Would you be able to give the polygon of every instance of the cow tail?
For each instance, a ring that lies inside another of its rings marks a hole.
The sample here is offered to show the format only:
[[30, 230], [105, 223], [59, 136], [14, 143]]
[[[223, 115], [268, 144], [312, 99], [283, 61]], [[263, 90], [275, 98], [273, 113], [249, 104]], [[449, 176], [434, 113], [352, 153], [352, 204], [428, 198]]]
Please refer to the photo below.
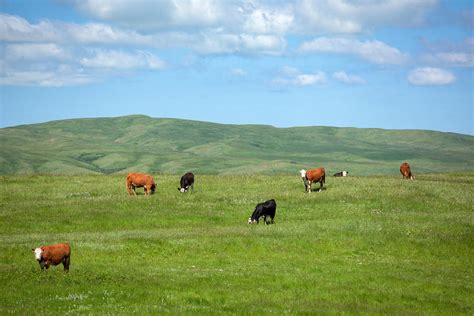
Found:
[[325, 173], [322, 177], [322, 183], [325, 184]]

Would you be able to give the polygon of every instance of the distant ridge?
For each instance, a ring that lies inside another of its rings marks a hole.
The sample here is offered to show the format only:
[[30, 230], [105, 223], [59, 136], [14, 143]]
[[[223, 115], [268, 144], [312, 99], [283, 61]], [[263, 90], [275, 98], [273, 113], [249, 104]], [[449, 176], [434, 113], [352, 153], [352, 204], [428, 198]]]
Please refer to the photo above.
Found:
[[408, 161], [415, 173], [462, 172], [474, 172], [474, 136], [443, 132], [416, 130], [396, 130], [325, 127], [318, 126], [306, 127], [276, 128], [268, 125], [235, 125], [166, 118], [152, 118], [141, 114], [120, 117], [72, 119], [4, 128], [0, 129], [0, 174], [33, 174], [37, 173], [66, 174], [107, 174], [134, 171], [177, 174], [190, 170], [203, 174], [297, 173], [298, 169], [324, 166], [329, 174], [345, 169], [356, 175], [387, 174], [398, 174], [398, 168], [401, 162]]

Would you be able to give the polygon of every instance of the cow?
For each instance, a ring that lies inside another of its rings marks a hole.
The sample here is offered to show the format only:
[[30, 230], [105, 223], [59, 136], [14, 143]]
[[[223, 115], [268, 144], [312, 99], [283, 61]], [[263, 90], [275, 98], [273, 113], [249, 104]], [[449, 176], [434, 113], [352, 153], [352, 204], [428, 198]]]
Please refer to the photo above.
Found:
[[400, 173], [402, 174], [402, 178], [405, 179], [415, 179], [414, 175], [412, 175], [409, 164], [406, 162], [405, 162], [401, 164], [400, 169]]
[[332, 176], [337, 177], [344, 177], [348, 176], [349, 172], [345, 171], [341, 171], [341, 172], [336, 173]]
[[140, 187], [144, 187], [145, 194], [147, 195], [155, 193], [156, 185], [154, 181], [152, 176], [141, 173], [128, 173], [126, 181], [126, 185], [129, 195], [136, 195], [135, 188]]
[[190, 187], [191, 187], [191, 191], [194, 192], [194, 175], [192, 172], [188, 172], [182, 176], [180, 180], [180, 188], [177, 189], [182, 193], [187, 192]]
[[305, 192], [311, 193], [312, 192], [311, 187], [313, 182], [318, 182], [320, 183], [320, 187], [316, 192], [322, 191], [323, 189], [323, 185], [325, 182], [325, 169], [323, 168], [318, 168], [310, 170], [307, 171], [303, 169], [299, 171], [304, 182], [305, 188]]
[[[272, 199], [261, 203], [257, 204], [251, 216], [248, 220], [248, 224], [259, 223], [260, 217], [264, 217], [265, 224], [274, 224], [274, 219], [277, 205], [274, 199]], [[269, 223], [267, 220], [267, 215], [270, 219]]]
[[31, 252], [34, 252], [35, 258], [38, 262], [41, 268], [41, 270], [48, 269], [50, 265], [57, 265], [61, 263], [63, 264], [65, 272], [69, 272], [70, 258], [71, 251], [70, 247], [68, 243], [62, 243], [46, 246], [42, 246], [37, 248], [33, 248]]

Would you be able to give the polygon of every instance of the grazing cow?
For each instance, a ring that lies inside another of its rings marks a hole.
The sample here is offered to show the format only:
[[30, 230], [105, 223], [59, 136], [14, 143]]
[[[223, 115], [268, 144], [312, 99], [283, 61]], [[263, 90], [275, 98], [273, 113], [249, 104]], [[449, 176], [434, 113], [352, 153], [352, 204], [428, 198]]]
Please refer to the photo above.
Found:
[[155, 192], [156, 186], [155, 181], [154, 183], [153, 177], [142, 173], [130, 173], [127, 175], [126, 184], [127, 190], [130, 196], [131, 195], [136, 195], [135, 188], [140, 187], [144, 187], [145, 194], [147, 195], [152, 194]]
[[345, 171], [341, 171], [341, 172], [336, 173], [332, 176], [337, 177], [344, 177], [348, 176], [349, 172]]
[[182, 193], [187, 192], [189, 188], [190, 187], [191, 187], [191, 191], [194, 192], [194, 175], [192, 172], [188, 172], [182, 176], [180, 180], [180, 188], [177, 189]]
[[41, 270], [48, 269], [50, 265], [57, 265], [61, 263], [63, 264], [65, 273], [69, 271], [70, 259], [70, 254], [71, 252], [69, 244], [65, 243], [60, 243], [62, 244], [57, 244], [46, 246], [39, 247], [31, 250], [35, 253], [35, 258], [38, 262], [41, 268]]
[[303, 169], [299, 171], [304, 182], [305, 188], [305, 192], [309, 192], [308, 193], [312, 192], [311, 187], [313, 182], [318, 182], [320, 183], [320, 187], [316, 192], [322, 191], [323, 189], [323, 185], [325, 182], [325, 169], [323, 168], [318, 168], [310, 170], [307, 171]]
[[415, 178], [414, 175], [412, 175], [409, 164], [407, 162], [403, 162], [400, 167], [400, 171], [402, 175], [403, 179], [413, 179]]
[[[276, 209], [276, 203], [274, 199], [273, 199], [257, 204], [251, 216], [248, 220], [248, 224], [259, 223], [259, 218], [264, 217], [265, 224], [270, 224], [268, 223], [274, 224], [274, 220]], [[267, 221], [267, 215], [270, 219], [270, 222]]]

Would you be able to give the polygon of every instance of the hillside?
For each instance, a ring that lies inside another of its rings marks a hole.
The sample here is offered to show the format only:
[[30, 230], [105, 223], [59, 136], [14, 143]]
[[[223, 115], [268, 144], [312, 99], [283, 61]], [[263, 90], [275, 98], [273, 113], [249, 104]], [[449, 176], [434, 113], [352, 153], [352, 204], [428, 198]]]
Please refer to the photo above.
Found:
[[424, 173], [474, 171], [474, 137], [460, 134], [413, 130], [396, 130], [320, 127], [277, 128], [264, 125], [229, 125], [177, 119], [160, 119], [137, 115], [123, 117], [63, 120], [0, 129], [0, 174], [24, 174], [43, 173], [66, 174], [105, 174], [135, 171], [178, 174], [190, 170], [205, 174], [295, 173], [302, 168], [325, 166], [329, 174], [345, 169], [354, 175], [385, 174], [397, 174], [400, 162], [409, 161], [415, 174]]

